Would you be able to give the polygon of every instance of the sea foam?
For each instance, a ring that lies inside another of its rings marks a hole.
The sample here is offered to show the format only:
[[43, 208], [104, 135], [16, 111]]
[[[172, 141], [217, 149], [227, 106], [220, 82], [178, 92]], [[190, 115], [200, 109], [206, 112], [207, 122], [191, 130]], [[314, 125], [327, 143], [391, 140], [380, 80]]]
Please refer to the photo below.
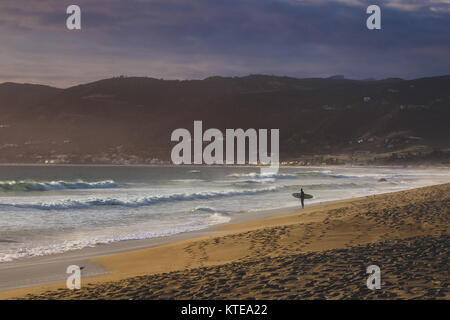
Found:
[[23, 203], [0, 203], [0, 207], [10, 207], [26, 209], [51, 210], [85, 209], [86, 209], [98, 206], [118, 206], [135, 208], [138, 207], [147, 206], [164, 202], [183, 201], [209, 199], [238, 196], [253, 195], [276, 191], [285, 187], [281, 186], [274, 186], [274, 187], [256, 189], [236, 190], [187, 193], [176, 193], [165, 195], [158, 195], [124, 200], [111, 198], [98, 198], [83, 200], [61, 200], [53, 202]]
[[0, 181], [0, 190], [7, 191], [47, 191], [56, 190], [79, 189], [98, 189], [115, 188], [119, 186], [112, 180], [110, 180], [91, 182], [86, 182], [81, 180], [73, 182], [65, 181], [48, 181], [40, 182], [23, 180], [25, 181]]

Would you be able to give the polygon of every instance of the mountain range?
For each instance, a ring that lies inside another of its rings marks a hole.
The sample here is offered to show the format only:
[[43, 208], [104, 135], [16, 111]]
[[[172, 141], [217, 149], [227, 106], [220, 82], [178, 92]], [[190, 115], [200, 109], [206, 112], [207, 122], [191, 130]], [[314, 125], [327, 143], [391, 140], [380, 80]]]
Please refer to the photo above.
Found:
[[407, 80], [396, 78], [380, 80], [350, 80], [341, 76], [303, 79], [263, 75], [252, 75], [243, 77], [212, 77], [201, 80], [167, 80], [139, 77], [116, 77], [63, 89], [42, 85], [7, 83], [0, 84], [0, 163], [61, 163], [146, 164], [170, 161], [170, 152], [175, 143], [170, 141], [171, 132], [178, 128], [186, 128], [192, 132], [194, 120], [202, 120], [204, 129], [217, 128], [224, 132], [226, 128], [280, 129], [280, 157], [282, 161], [298, 164], [381, 163], [404, 162], [449, 162], [450, 132], [450, 76], [444, 76]]

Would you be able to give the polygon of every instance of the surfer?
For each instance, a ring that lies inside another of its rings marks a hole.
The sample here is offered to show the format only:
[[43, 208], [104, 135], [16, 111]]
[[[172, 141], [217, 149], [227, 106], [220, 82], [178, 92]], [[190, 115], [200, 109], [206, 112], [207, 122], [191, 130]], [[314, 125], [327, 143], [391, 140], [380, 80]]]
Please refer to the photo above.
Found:
[[304, 208], [304, 204], [305, 194], [302, 188], [301, 189], [300, 193], [300, 197], [302, 208], [302, 209]]

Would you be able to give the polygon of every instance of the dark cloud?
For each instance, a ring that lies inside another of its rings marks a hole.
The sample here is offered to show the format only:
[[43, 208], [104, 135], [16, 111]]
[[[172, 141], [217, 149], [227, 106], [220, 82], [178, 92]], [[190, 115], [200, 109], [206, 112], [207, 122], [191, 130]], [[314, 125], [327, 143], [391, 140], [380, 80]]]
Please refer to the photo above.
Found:
[[[201, 78], [216, 74], [223, 75], [244, 75], [250, 73], [265, 73], [303, 77], [342, 74], [356, 78], [399, 76], [409, 78], [450, 73], [450, 3], [445, 0], [426, 0], [420, 1], [390, 0], [382, 2], [382, 31], [370, 31], [365, 27], [367, 0], [139, 0], [17, 1], [3, 0], [0, 4], [0, 40], [3, 44], [0, 53], [0, 80], [43, 82], [64, 86], [121, 74], [151, 76], [169, 78]], [[75, 2], [82, 8], [82, 32], [65, 30], [65, 8]]]

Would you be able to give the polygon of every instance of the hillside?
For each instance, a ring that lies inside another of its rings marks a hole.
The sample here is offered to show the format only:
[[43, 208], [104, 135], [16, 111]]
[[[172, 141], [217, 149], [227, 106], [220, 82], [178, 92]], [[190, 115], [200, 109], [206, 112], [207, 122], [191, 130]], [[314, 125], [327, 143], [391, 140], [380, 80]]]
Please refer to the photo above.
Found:
[[410, 161], [421, 162], [449, 162], [450, 76], [435, 77], [412, 80], [393, 79], [377, 80], [349, 80], [341, 77], [306, 79], [257, 75], [237, 78], [213, 77], [207, 79], [182, 81], [127, 77], [112, 78], [64, 89], [38, 85], [5, 83], [0, 85], [0, 163], [155, 163], [156, 159], [169, 160], [171, 147], [170, 134], [176, 127], [192, 130], [193, 120], [203, 120], [204, 128], [280, 128], [280, 158], [285, 161], [298, 161], [302, 164], [358, 162], [369, 163], [386, 163]]

